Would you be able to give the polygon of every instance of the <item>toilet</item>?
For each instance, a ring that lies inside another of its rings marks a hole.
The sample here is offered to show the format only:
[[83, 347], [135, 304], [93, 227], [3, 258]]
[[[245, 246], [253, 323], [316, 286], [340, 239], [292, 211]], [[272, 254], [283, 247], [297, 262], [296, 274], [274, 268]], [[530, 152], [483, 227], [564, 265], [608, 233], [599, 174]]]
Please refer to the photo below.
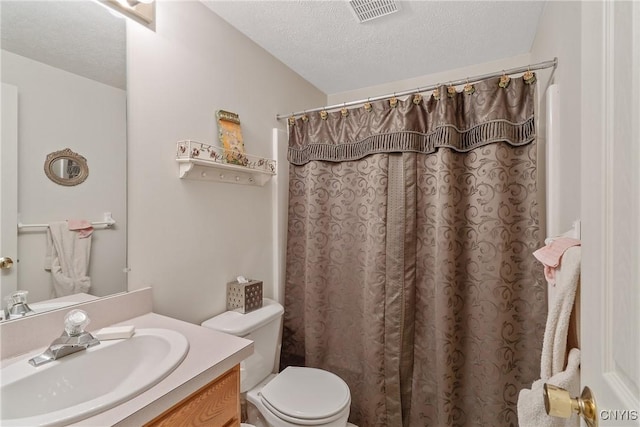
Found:
[[240, 389], [248, 404], [248, 422], [259, 427], [299, 427], [303, 426], [336, 427], [353, 426], [347, 422], [349, 414], [351, 399], [349, 387], [339, 376], [324, 370], [305, 367], [288, 367], [278, 374], [274, 374], [277, 358], [280, 353], [280, 334], [284, 309], [279, 303], [265, 298], [261, 308], [245, 314], [235, 311], [228, 311], [203, 322], [203, 327], [245, 338], [254, 341], [254, 354], [241, 362]]

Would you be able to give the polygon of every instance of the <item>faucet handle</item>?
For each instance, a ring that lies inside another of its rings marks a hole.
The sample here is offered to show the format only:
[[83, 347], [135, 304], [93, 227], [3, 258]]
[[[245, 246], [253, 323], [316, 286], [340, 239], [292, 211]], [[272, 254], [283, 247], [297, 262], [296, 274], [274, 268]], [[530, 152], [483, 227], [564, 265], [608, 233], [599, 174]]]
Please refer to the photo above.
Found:
[[29, 292], [30, 291], [23, 290], [19, 290], [14, 292], [8, 296], [5, 297], [5, 301], [6, 301], [8, 306], [10, 306], [18, 304], [26, 304], [27, 302], [27, 296]]
[[70, 336], [77, 336], [83, 333], [85, 328], [90, 322], [88, 315], [84, 310], [74, 309], [69, 312], [65, 317], [64, 321], [65, 327], [65, 332]]
[[27, 296], [30, 292], [26, 290], [19, 290], [15, 292], [12, 295], [14, 299], [14, 303], [27, 303]]
[[33, 314], [33, 310], [29, 307], [27, 303], [27, 299], [28, 291], [24, 290], [18, 290], [9, 295], [5, 297], [6, 304], [4, 310], [4, 319], [13, 319], [22, 317], [31, 314]]

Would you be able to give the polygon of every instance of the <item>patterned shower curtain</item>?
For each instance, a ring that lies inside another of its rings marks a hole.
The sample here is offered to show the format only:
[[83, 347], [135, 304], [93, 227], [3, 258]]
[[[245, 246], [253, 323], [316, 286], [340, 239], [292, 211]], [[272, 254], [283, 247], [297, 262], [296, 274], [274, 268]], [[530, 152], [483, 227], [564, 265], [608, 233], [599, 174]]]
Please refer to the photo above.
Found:
[[461, 92], [442, 86], [428, 98], [417, 95], [409, 99], [372, 102], [356, 109], [308, 115], [290, 121], [290, 182], [284, 331], [282, 365], [305, 365], [333, 371], [348, 383], [352, 397], [350, 421], [362, 427], [517, 426], [516, 404], [518, 392], [539, 376], [539, 362], [546, 312], [546, 292], [542, 275], [531, 254], [542, 244], [538, 207], [534, 105], [535, 85], [523, 78], [503, 79], [496, 78], [469, 85]]

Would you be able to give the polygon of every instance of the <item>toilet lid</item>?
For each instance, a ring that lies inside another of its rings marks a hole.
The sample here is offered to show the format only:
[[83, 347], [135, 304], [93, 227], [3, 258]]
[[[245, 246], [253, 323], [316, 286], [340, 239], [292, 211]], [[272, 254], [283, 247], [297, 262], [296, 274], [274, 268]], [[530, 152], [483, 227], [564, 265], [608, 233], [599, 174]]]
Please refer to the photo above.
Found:
[[329, 418], [340, 414], [350, 403], [350, 392], [346, 383], [335, 374], [319, 369], [303, 367], [288, 367], [280, 373], [261, 390], [261, 395], [264, 403], [280, 418], [291, 421], [309, 421]]

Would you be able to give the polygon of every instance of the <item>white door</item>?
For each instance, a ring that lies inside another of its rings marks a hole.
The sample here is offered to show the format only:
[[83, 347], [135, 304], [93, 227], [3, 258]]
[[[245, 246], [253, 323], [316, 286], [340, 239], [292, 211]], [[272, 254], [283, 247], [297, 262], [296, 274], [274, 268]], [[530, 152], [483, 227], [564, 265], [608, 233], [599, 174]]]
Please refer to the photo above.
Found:
[[581, 384], [591, 388], [597, 401], [600, 426], [640, 426], [640, 98], [640, 1], [594, 1], [582, 3], [582, 173], [581, 209], [583, 250], [581, 293], [581, 345], [582, 349]]
[[4, 305], [4, 297], [17, 290], [17, 232], [17, 168], [18, 102], [18, 94], [17, 87], [3, 83], [1, 89], [1, 135], [2, 139], [0, 147], [0, 253], [0, 267], [8, 258], [13, 261], [14, 265], [10, 267], [5, 263], [6, 268], [0, 268], [0, 304]]

